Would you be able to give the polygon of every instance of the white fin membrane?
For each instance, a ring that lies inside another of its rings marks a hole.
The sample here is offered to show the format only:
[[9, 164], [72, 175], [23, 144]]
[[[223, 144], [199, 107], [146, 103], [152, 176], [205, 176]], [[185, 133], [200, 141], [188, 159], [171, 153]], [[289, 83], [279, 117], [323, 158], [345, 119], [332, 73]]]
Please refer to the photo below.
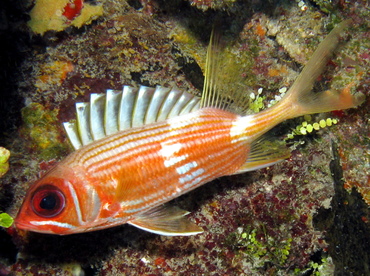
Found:
[[143, 86], [136, 88], [129, 86], [124, 86], [122, 91], [116, 90], [109, 90], [104, 94], [90, 94], [90, 103], [76, 103], [76, 120], [62, 123], [65, 129], [72, 146], [76, 149], [112, 134], [134, 127], [138, 127], [159, 121], [161, 121], [181, 115], [193, 112], [200, 108], [200, 98], [196, 96], [174, 88], [168, 88], [160, 86], [154, 88]]

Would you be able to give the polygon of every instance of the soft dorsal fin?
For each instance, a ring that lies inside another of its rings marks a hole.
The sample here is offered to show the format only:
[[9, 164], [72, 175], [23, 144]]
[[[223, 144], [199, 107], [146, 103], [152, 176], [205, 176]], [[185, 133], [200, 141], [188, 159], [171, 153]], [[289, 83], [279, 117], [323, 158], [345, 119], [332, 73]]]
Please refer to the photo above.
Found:
[[180, 115], [195, 111], [200, 108], [200, 98], [196, 96], [174, 88], [167, 88], [160, 86], [153, 88], [142, 86], [136, 88], [129, 86], [124, 86], [122, 91], [114, 90], [109, 90], [104, 94], [90, 94], [90, 103], [76, 103], [76, 120], [73, 122], [67, 122], [63, 123], [66, 133], [74, 148], [77, 149], [94, 141], [123, 130], [133, 127], [138, 127], [147, 124], [168, 119]]
[[220, 46], [220, 37], [217, 32], [213, 30], [211, 34], [210, 41], [207, 50], [206, 63], [204, 83], [202, 95], [200, 104], [202, 108], [205, 107], [214, 107], [224, 109], [224, 103], [222, 100], [221, 96], [218, 92], [220, 88], [218, 87], [219, 83], [217, 79], [220, 64], [220, 54], [219, 56], [220, 49], [219, 44]]
[[229, 45], [227, 49], [225, 46], [221, 46], [221, 37], [220, 32], [215, 29], [212, 32], [209, 45], [207, 51], [204, 85], [200, 104], [201, 108], [208, 107], [213, 107], [232, 112], [241, 115], [246, 115], [248, 108], [250, 99], [247, 96], [242, 84], [237, 90], [235, 84], [230, 86], [230, 83], [239, 82], [240, 80], [234, 76], [232, 72], [229, 72], [230, 66], [235, 67], [236, 63], [234, 59], [236, 58], [233, 54], [226, 52], [231, 50], [231, 45]]

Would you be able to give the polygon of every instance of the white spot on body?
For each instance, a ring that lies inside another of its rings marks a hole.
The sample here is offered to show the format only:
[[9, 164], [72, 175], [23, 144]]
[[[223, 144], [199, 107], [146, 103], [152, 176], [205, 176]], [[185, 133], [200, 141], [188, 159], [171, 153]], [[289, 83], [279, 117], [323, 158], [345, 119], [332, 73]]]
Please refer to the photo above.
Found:
[[[191, 173], [179, 178], [179, 182], [182, 184], [189, 182], [193, 180], [205, 172], [205, 170], [201, 168]], [[191, 186], [197, 184], [201, 179], [199, 181], [195, 181], [195, 183], [191, 183]]]
[[161, 143], [162, 148], [161, 149], [159, 152], [162, 156], [167, 158], [172, 157], [175, 153], [179, 152], [182, 147], [182, 143], [168, 144], [164, 142], [165, 143]]
[[255, 121], [253, 115], [249, 115], [251, 116], [238, 117], [232, 124], [232, 126], [230, 130], [230, 136], [232, 139], [233, 143], [241, 141], [248, 139], [248, 137], [246, 134], [246, 130], [251, 127], [255, 124]]
[[110, 204], [109, 203], [105, 203], [102, 208], [104, 209], [102, 210], [109, 210]]
[[165, 142], [160, 144], [162, 147], [159, 153], [163, 158], [164, 160], [164, 166], [166, 167], [170, 167], [186, 159], [188, 156], [187, 154], [178, 156], [174, 156], [182, 149], [183, 145], [181, 143], [169, 144]]
[[188, 172], [193, 168], [197, 167], [198, 164], [194, 161], [191, 162], [186, 164], [180, 167], [176, 168], [177, 173], [180, 175], [186, 174]]
[[170, 158], [164, 161], [164, 163], [165, 167], [169, 167], [186, 159], [189, 156], [186, 154], [184, 155], [178, 156]]

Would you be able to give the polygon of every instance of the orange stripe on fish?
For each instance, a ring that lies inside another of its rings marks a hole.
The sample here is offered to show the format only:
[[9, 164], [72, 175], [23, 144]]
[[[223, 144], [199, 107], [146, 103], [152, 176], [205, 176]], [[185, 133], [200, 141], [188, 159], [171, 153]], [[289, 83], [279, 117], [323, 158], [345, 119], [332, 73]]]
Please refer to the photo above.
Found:
[[315, 80], [321, 73], [328, 59], [338, 43], [340, 34], [350, 22], [346, 21], [338, 25], [319, 46], [308, 63], [282, 100], [275, 105], [259, 113], [251, 115], [239, 114], [234, 110], [244, 110], [246, 105], [245, 98], [231, 91], [227, 94], [219, 88], [219, 76], [217, 36], [212, 36], [207, 56], [205, 85], [201, 99], [182, 91], [162, 87], [150, 88], [142, 86], [138, 89], [126, 86], [120, 91], [108, 90], [106, 94], [91, 94], [90, 103], [76, 103], [77, 122], [64, 123], [69, 139], [76, 150], [59, 163], [30, 187], [15, 222], [18, 228], [38, 232], [64, 235], [102, 229], [126, 223], [151, 232], [166, 235], [192, 235], [203, 231], [184, 217], [188, 213], [176, 207], [168, 207], [163, 204], [220, 176], [236, 174], [269, 166], [289, 156], [288, 150], [276, 139], [263, 134], [284, 120], [307, 114], [354, 107], [363, 102], [363, 94], [351, 95], [348, 89], [315, 93], [311, 91]]

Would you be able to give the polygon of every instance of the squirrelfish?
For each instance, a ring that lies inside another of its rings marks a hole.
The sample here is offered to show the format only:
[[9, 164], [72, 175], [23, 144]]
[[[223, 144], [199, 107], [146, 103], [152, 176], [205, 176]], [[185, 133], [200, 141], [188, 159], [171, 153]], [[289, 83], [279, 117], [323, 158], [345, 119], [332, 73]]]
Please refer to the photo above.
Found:
[[219, 92], [218, 77], [215, 73], [215, 43], [212, 38], [208, 51], [205, 87], [201, 98], [179, 90], [162, 87], [151, 88], [143, 86], [136, 88], [125, 86], [122, 91], [109, 90], [106, 94], [92, 94], [90, 103], [77, 103], [77, 122], [64, 124], [69, 138], [76, 150], [60, 162], [30, 187], [15, 221], [17, 228], [37, 232], [63, 235], [98, 230], [127, 223], [148, 231], [164, 235], [190, 235], [199, 233], [203, 230], [184, 216], [189, 213], [176, 207], [167, 207], [165, 203], [218, 177], [246, 172], [271, 165], [289, 156], [289, 151], [276, 140], [265, 137], [265, 133], [280, 122], [301, 115], [355, 107], [363, 101], [363, 94], [352, 95], [347, 89], [317, 93], [312, 92], [313, 85], [338, 43], [340, 34], [349, 22], [345, 21], [340, 24], [322, 41], [305, 67], [281, 101], [269, 108], [253, 115], [237, 114], [230, 106], [236, 102]]

